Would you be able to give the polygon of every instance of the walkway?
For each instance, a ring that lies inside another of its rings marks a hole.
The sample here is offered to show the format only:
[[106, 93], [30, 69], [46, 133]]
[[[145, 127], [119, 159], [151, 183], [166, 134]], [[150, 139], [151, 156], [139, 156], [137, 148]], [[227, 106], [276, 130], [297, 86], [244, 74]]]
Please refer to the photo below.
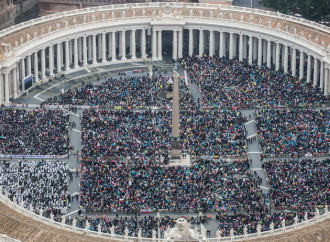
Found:
[[[200, 100], [200, 104], [202, 99], [202, 94], [199, 89], [199, 88], [196, 83], [191, 83], [188, 77], [187, 76], [190, 90], [195, 102], [195, 103], [198, 108], [198, 99]], [[177, 72], [179, 75], [180, 76], [185, 76], [185, 72], [183, 67], [180, 65], [178, 65]]]

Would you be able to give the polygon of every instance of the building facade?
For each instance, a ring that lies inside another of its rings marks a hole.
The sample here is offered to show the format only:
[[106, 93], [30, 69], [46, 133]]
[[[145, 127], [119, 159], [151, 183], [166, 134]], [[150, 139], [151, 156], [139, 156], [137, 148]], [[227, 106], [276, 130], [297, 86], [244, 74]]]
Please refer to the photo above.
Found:
[[330, 67], [330, 28], [318, 24], [294, 17], [266, 11], [246, 8], [221, 5], [177, 3], [144, 3], [142, 4], [130, 4], [112, 5], [93, 8], [74, 10], [32, 20], [0, 31], [0, 103], [8, 103], [21, 95], [25, 92], [25, 81], [30, 75], [34, 77], [33, 87], [47, 81], [55, 76], [77, 71], [88, 66], [98, 66], [118, 63], [133, 62], [137, 60], [160, 60], [167, 56], [174, 59], [187, 55], [198, 54], [217, 55], [230, 58], [247, 59], [250, 63], [256, 62], [260, 65], [266, 65], [270, 68], [283, 71], [306, 80], [321, 88], [325, 95], [329, 95]]

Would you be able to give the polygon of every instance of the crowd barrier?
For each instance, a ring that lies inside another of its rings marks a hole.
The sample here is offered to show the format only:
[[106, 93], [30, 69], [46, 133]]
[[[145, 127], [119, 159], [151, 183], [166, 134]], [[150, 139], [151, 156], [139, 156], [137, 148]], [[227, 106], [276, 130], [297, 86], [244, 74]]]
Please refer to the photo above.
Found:
[[68, 158], [68, 154], [62, 155], [8, 155], [0, 154], [0, 159], [61, 159]]

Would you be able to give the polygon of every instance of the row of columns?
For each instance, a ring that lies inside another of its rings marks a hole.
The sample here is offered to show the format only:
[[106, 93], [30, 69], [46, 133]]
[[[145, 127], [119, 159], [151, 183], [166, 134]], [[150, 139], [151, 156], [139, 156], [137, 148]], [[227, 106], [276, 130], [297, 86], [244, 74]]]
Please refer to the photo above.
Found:
[[[46, 80], [48, 76], [52, 76], [63, 71], [67, 71], [91, 64], [114, 62], [119, 59], [125, 61], [128, 57], [132, 59], [136, 59], [138, 49], [141, 58], [147, 58], [147, 40], [146, 29], [134, 29], [132, 30], [126, 30], [107, 32], [85, 36], [50, 45], [22, 58], [11, 70], [5, 72], [0, 75], [0, 103], [8, 103], [10, 98], [15, 98], [24, 91], [24, 78], [32, 74], [34, 75], [34, 81], [37, 85], [41, 80]], [[184, 33], [184, 29], [178, 28], [173, 31], [173, 40], [172, 59], [180, 58], [185, 54], [191, 55], [195, 54], [202, 55], [205, 53], [212, 56], [217, 52], [220, 57], [226, 57], [230, 59], [237, 58], [241, 61], [246, 58], [251, 63], [256, 63], [261, 66], [264, 65], [277, 71], [281, 70], [293, 76], [298, 75], [301, 79], [305, 77], [307, 82], [313, 81], [314, 86], [319, 85], [327, 96], [330, 90], [329, 77], [330, 77], [329, 68], [324, 62], [316, 57], [290, 46], [274, 41], [240, 33], [227, 32], [220, 30], [209, 30], [188, 28]], [[154, 27], [150, 33], [151, 41], [151, 54], [152, 60], [162, 60], [163, 30]], [[186, 48], [184, 45], [184, 34], [188, 39]]]

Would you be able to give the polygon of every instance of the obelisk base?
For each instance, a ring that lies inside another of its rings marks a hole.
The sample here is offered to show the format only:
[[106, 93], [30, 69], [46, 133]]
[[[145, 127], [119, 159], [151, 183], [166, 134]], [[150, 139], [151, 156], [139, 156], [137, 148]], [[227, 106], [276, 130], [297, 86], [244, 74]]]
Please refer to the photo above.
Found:
[[172, 138], [171, 147], [171, 157], [169, 158], [174, 159], [179, 159], [180, 161], [181, 156], [180, 141], [173, 139]]

